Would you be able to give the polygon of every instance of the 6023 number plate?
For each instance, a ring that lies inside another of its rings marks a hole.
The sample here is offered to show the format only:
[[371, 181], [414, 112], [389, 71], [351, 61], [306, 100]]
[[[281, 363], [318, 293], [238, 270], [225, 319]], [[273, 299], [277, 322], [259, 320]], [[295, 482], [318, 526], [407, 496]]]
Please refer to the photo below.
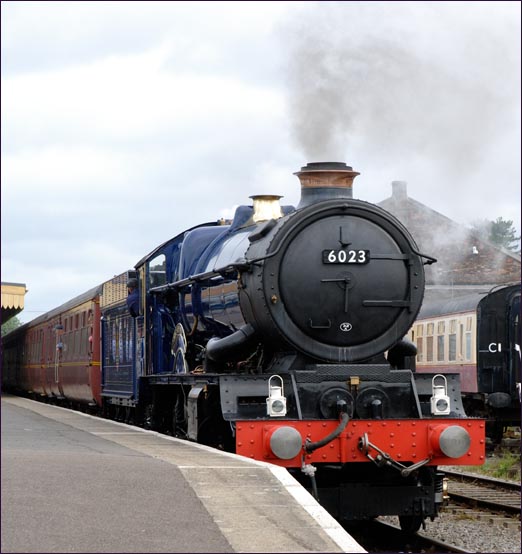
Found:
[[370, 250], [343, 250], [331, 249], [331, 250], [322, 250], [322, 258], [324, 264], [367, 264], [370, 260]]

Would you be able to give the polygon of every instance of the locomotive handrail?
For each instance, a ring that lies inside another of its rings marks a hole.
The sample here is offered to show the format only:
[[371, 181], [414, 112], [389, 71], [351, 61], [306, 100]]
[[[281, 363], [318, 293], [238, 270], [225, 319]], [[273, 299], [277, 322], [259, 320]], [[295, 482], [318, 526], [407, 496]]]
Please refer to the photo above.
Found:
[[437, 262], [438, 261], [437, 259], [425, 254], [421, 253], [417, 251], [412, 248], [412, 252], [417, 255], [428, 260], [422, 265], [430, 265]]
[[410, 256], [409, 254], [373, 254], [373, 253], [369, 256], [371, 260], [377, 259], [382, 260], [407, 260], [411, 257]]
[[[410, 254], [371, 254], [369, 259], [380, 259], [401, 260], [406, 260], [410, 258]], [[414, 254], [427, 260], [423, 265], [430, 265], [437, 262], [437, 259], [425, 254], [419, 252], [412, 248], [411, 251]]]
[[190, 277], [170, 283], [149, 289], [149, 292], [154, 293], [160, 293], [172, 289], [176, 289], [183, 288], [194, 283], [206, 281], [215, 277], [224, 277], [236, 271], [246, 270], [250, 268], [251, 262], [245, 261], [240, 261], [214, 270], [194, 275]]
[[[256, 258], [250, 260], [246, 259], [211, 271], [200, 273], [184, 279], [156, 287], [151, 288], [148, 292], [155, 293], [161, 293], [171, 289], [179, 289], [195, 283], [205, 281], [217, 277], [225, 277], [231, 273], [237, 271], [248, 271], [252, 265], [271, 258], [277, 255], [284, 244], [282, 242], [274, 251], [269, 254]], [[407, 254], [378, 254], [376, 255], [370, 255], [370, 259], [384, 259], [407, 260], [410, 256]], [[430, 265], [438, 261], [437, 259], [422, 253], [416, 251], [412, 249], [413, 253], [427, 260], [423, 265]]]
[[363, 300], [362, 304], [366, 307], [410, 307], [413, 301], [407, 300]]

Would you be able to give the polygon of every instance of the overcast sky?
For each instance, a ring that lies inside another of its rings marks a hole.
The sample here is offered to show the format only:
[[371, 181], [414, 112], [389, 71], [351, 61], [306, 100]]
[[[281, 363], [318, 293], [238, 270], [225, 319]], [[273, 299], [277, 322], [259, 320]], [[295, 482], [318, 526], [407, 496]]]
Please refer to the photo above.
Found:
[[232, 215], [236, 205], [250, 203], [249, 195], [263, 193], [284, 194], [283, 204], [297, 204], [300, 186], [293, 173], [310, 161], [344, 161], [362, 174], [354, 182], [354, 197], [376, 203], [391, 195], [391, 180], [407, 180], [410, 196], [464, 225], [480, 219], [511, 219], [520, 234], [521, 69], [520, 2], [141, 2], [45, 2], [1, 1], [1, 175], [2, 207], [1, 280], [26, 284], [25, 310], [18, 317], [25, 322], [135, 265], [149, 251], [190, 226]]

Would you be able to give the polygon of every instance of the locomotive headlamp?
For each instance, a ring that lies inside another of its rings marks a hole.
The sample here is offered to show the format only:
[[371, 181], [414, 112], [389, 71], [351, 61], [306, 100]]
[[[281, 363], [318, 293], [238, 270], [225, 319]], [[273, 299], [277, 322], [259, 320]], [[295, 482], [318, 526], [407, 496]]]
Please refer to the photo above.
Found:
[[[450, 411], [450, 400], [447, 394], [447, 381], [445, 376], [441, 374], [438, 374], [433, 377], [432, 382], [431, 410], [432, 415], [449, 415]], [[436, 379], [437, 381], [440, 384], [436, 384]]]
[[[287, 412], [286, 403], [286, 398], [284, 395], [284, 390], [283, 379], [278, 375], [273, 375], [269, 378], [268, 385], [268, 392], [269, 396], [266, 400], [267, 404], [267, 414], [271, 417], [280, 417], [285, 416]], [[273, 384], [278, 380], [279, 380], [279, 384]]]

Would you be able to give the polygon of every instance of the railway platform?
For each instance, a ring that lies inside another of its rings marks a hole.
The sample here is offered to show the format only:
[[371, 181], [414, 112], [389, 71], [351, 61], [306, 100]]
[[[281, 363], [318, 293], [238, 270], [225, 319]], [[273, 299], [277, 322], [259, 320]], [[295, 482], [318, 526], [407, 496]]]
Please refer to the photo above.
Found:
[[2, 553], [115, 552], [366, 552], [283, 468], [227, 453], [134, 427], [14, 396], [3, 395], [1, 403], [1, 549]]

